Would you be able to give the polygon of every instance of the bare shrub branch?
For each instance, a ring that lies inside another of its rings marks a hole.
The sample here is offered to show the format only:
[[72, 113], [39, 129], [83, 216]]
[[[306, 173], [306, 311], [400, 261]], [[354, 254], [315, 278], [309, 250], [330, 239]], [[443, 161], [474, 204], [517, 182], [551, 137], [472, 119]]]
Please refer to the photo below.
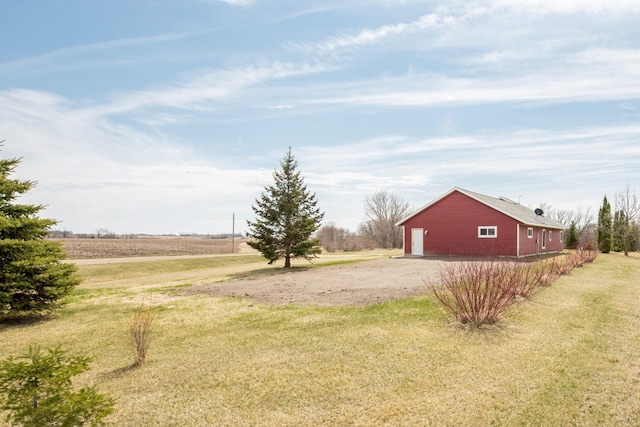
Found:
[[150, 345], [154, 316], [153, 308], [143, 303], [138, 306], [128, 323], [131, 344], [134, 355], [134, 365], [139, 366], [144, 365], [146, 362], [148, 350]]
[[434, 294], [446, 310], [462, 323], [477, 326], [494, 323], [498, 321], [515, 301], [517, 292], [510, 281], [510, 275], [505, 271], [505, 267], [493, 262], [465, 262], [444, 265], [439, 271], [440, 287], [433, 287]]

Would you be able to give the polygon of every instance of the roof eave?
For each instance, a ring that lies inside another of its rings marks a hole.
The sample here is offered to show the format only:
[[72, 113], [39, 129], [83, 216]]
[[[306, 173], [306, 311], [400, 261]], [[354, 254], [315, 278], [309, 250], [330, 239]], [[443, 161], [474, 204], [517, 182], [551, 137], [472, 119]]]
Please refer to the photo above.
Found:
[[555, 224], [551, 223], [547, 224], [535, 223], [525, 220], [507, 212], [476, 197], [470, 192], [458, 187], [453, 187], [452, 189], [413, 212], [409, 215], [396, 223], [395, 226], [401, 226], [407, 221], [456, 191], [482, 204], [515, 220], [524, 225], [540, 227], [542, 226], [555, 229], [567, 229], [567, 227], [554, 221]]

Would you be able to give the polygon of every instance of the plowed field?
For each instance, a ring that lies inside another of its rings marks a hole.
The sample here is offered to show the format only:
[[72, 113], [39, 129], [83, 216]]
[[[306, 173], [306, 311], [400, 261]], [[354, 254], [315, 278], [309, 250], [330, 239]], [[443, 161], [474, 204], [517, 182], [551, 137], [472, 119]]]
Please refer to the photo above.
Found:
[[[187, 255], [206, 255], [232, 253], [232, 239], [216, 239], [201, 237], [144, 237], [132, 238], [68, 238], [50, 239], [62, 243], [70, 259], [107, 258], [164, 256]], [[236, 238], [234, 242], [237, 251], [242, 239]]]

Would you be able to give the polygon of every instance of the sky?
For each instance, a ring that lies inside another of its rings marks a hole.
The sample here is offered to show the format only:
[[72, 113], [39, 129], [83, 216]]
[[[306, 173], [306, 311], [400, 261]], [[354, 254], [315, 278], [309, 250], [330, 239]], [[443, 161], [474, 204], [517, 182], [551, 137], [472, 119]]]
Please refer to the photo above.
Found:
[[640, 191], [640, 2], [635, 0], [454, 0], [446, 1], [392, 0], [95, 0], [1, 0], [0, 9], [0, 158], [23, 158], [12, 177], [38, 182], [17, 202], [47, 205], [39, 216], [58, 220], [57, 229], [90, 234], [101, 228], [124, 234], [218, 233], [245, 232], [254, 216], [252, 207], [290, 147], [307, 186], [325, 214], [324, 221], [354, 231], [364, 219], [365, 198], [381, 190], [391, 191], [417, 209], [456, 186], [495, 197], [504, 196], [533, 208], [543, 205], [563, 210], [598, 209], [605, 195], [611, 198], [628, 184]]

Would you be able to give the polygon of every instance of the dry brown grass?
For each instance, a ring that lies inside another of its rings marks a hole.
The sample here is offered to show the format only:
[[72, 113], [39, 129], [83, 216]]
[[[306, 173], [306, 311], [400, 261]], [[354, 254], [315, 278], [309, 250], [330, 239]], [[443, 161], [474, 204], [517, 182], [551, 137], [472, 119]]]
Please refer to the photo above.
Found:
[[[143, 369], [130, 370], [130, 360], [121, 349], [127, 344], [122, 327], [141, 297], [130, 289], [104, 294], [98, 289], [65, 307], [56, 318], [41, 323], [0, 327], [0, 354], [19, 354], [33, 342], [46, 346], [59, 344], [96, 357], [91, 370], [81, 379], [118, 398], [117, 411], [108, 421], [117, 426], [162, 425], [296, 426], [467, 425], [634, 426], [640, 424], [640, 402], [637, 397], [640, 384], [640, 312], [640, 255], [601, 254], [594, 262], [563, 276], [519, 307], [519, 311], [498, 326], [470, 329], [452, 324], [431, 295], [361, 308], [273, 307], [237, 299], [191, 296], [156, 299], [153, 357]], [[172, 292], [156, 290], [169, 297]]]

